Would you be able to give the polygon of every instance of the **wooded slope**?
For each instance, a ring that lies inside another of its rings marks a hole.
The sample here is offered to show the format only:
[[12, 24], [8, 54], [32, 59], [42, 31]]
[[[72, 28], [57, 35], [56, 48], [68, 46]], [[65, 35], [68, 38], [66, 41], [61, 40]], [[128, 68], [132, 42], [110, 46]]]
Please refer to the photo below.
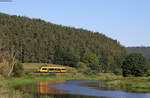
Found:
[[49, 62], [47, 63], [52, 63], [53, 58], [54, 54], [57, 49], [60, 49], [66, 52], [69, 52], [80, 57], [81, 58], [82, 57], [84, 53], [95, 53], [99, 58], [101, 66], [102, 65], [106, 67], [111, 66], [109, 69], [114, 68], [112, 65], [119, 65], [121, 57], [123, 56], [125, 52], [125, 48], [119, 44], [117, 40], [114, 40], [98, 32], [94, 32], [82, 29], [72, 28], [74, 27], [68, 27], [60, 25], [58, 25], [48, 22], [46, 22], [40, 19], [32, 19], [22, 16], [9, 15], [1, 13], [0, 14], [0, 36], [1, 42], [2, 42], [8, 47], [15, 47], [15, 51], [16, 49], [18, 51], [17, 58], [19, 60], [22, 62], [40, 62], [44, 63]]

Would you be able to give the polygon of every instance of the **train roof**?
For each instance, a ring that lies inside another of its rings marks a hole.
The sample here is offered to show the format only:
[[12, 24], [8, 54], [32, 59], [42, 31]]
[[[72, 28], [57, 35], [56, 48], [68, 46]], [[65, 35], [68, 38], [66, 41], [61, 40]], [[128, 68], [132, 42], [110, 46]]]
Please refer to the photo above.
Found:
[[43, 66], [39, 66], [42, 67], [66, 67], [63, 65], [41, 65]]

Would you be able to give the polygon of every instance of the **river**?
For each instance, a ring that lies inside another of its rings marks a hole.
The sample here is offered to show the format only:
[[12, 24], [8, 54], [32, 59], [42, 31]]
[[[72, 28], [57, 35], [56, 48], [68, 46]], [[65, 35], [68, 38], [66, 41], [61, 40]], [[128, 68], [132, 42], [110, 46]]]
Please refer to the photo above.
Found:
[[71, 80], [69, 81], [58, 81], [52, 82], [44, 81], [46, 82], [41, 82], [35, 85], [31, 85], [23, 87], [22, 90], [24, 93], [28, 93], [29, 94], [33, 96], [31, 97], [38, 98], [150, 98], [150, 93], [136, 93], [128, 92], [117, 90], [110, 90], [106, 88], [103, 84], [103, 81], [93, 81], [75, 80]]

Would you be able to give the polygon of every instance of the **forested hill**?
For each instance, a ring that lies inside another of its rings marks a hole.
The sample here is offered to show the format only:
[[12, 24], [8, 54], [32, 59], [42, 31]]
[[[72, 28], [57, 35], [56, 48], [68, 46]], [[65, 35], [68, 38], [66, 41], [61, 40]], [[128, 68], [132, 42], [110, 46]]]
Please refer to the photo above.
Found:
[[82, 29], [77, 29], [72, 27], [68, 27], [60, 25], [58, 25], [48, 22], [46, 22], [40, 19], [32, 19], [22, 16], [9, 15], [1, 13], [0, 14], [0, 36], [2, 41], [0, 42], [5, 42], [5, 43], [8, 47], [12, 47], [15, 46], [15, 49], [20, 52], [17, 56], [18, 59], [23, 62], [47, 62], [51, 63], [53, 59], [54, 53], [59, 49], [63, 50], [63, 51], [71, 53], [80, 57], [81, 58], [84, 53], [94, 53], [100, 58], [100, 62], [102, 65], [111, 66], [114, 64], [118, 63], [120, 58], [124, 53], [125, 52], [125, 48], [118, 43], [117, 41], [107, 37], [104, 35], [97, 32], [94, 32]]
[[127, 47], [127, 49], [131, 54], [131, 52], [142, 53], [150, 62], [150, 47]]

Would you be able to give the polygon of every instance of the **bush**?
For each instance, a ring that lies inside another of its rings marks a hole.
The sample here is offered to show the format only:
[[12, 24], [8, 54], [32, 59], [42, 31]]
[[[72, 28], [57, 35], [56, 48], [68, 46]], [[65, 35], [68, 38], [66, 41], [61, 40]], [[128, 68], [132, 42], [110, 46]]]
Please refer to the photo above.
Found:
[[97, 73], [96, 72], [95, 70], [90, 70], [92, 69], [85, 64], [86, 63], [80, 62], [79, 65], [78, 72], [81, 73], [88, 75], [92, 75]]
[[70, 73], [78, 73], [77, 69], [75, 68], [69, 67], [68, 69], [67, 67], [67, 72]]
[[0, 73], [0, 81], [3, 81], [4, 79], [4, 78]]
[[88, 66], [89, 67], [93, 70], [99, 70], [100, 66], [99, 63], [99, 59], [97, 55], [96, 57], [96, 54], [91, 53], [87, 53], [86, 55], [85, 53], [82, 59], [82, 62], [86, 63]]
[[116, 75], [122, 75], [122, 70], [118, 68], [116, 69], [112, 72]]
[[149, 69], [146, 73], [147, 76], [150, 76], [150, 71]]
[[23, 66], [21, 63], [17, 62], [14, 67], [13, 72], [13, 76], [16, 77], [20, 77], [24, 75], [24, 71]]

